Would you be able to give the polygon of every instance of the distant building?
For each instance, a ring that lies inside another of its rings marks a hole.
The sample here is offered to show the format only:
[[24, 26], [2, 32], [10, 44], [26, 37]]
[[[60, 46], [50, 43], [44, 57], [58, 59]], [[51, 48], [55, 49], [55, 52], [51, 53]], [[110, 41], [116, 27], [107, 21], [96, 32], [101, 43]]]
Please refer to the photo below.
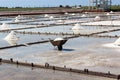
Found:
[[106, 10], [110, 10], [111, 8], [112, 0], [89, 0], [90, 6], [95, 7], [99, 9]]

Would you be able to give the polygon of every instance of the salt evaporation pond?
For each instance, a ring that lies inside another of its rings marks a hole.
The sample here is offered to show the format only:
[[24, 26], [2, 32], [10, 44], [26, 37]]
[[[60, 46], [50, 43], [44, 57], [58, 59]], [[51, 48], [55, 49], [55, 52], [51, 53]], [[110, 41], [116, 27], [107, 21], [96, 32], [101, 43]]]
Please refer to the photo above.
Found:
[[[0, 20], [0, 23], [14, 23], [16, 19], [17, 20], [19, 21], [17, 22], [29, 22], [37, 20], [41, 20], [39, 19], [25, 19], [27, 18], [23, 19], [19, 19], [15, 18], [17, 19], [13, 18], [8, 19], [10, 18], [7, 19], [9, 20]], [[48, 19], [44, 19], [42, 20], [46, 20]]]
[[[28, 43], [29, 42], [30, 43], [30, 42], [44, 41], [44, 40], [55, 39], [56, 37], [58, 37], [57, 35], [39, 35], [37, 34], [37, 35], [34, 35], [34, 34], [19, 34], [19, 33], [16, 33], [16, 34], [19, 38], [18, 42], [17, 42], [17, 44], [24, 44], [24, 43]], [[10, 45], [9, 42], [7, 42], [6, 40], [3, 39], [10, 33], [0, 33], [0, 43], [1, 44], [0, 47], [5, 47], [5, 46], [9, 46]], [[64, 36], [60, 35], [61, 37], [64, 37]], [[65, 37], [66, 37], [66, 36]]]
[[[11, 29], [24, 28], [31, 27], [35, 27], [37, 25], [32, 25], [20, 24], [8, 24], [6, 23], [9, 27]], [[1, 23], [0, 27], [2, 25]]]
[[97, 25], [101, 25], [112, 26], [110, 25], [115, 26], [119, 26], [120, 25], [120, 21], [118, 20], [114, 20], [112, 21], [110, 20], [106, 21], [100, 21], [94, 22], [82, 23], [82, 25], [91, 25], [95, 26]]
[[97, 71], [108, 72], [106, 71], [111, 71], [113, 73], [120, 73], [120, 71], [119, 67], [120, 67], [119, 63], [120, 59], [119, 60], [120, 54], [119, 56], [120, 51], [119, 48], [113, 48], [102, 46], [107, 43], [111, 43], [115, 41], [117, 39], [101, 38], [93, 38], [81, 37], [77, 37], [79, 38], [70, 39], [63, 47], [63, 51], [57, 51], [57, 49], [53, 47], [51, 43], [44, 43], [42, 44], [32, 45], [28, 47], [21, 47], [9, 49], [3, 50], [0, 51], [0, 54], [1, 58], [9, 59], [12, 58], [16, 60], [31, 62], [43, 64], [46, 62], [47, 62], [53, 65], [62, 66], [67, 65], [65, 66], [75, 68], [82, 69], [87, 68], [91, 70]]
[[[65, 64], [68, 67], [82, 69], [86, 68], [93, 71], [106, 72], [110, 71], [112, 73], [120, 74], [120, 63], [119, 65], [120, 57], [120, 48], [119, 46], [116, 48], [110, 45], [106, 46], [104, 45], [113, 43], [118, 39], [116, 38], [104, 38], [84, 37], [79, 37], [77, 38], [71, 39], [67, 41], [67, 42], [63, 47], [63, 51], [59, 51], [55, 48], [54, 48], [50, 42], [46, 43], [39, 44], [33, 45], [8, 49], [0, 50], [0, 54], [1, 58], [8, 59], [12, 58], [15, 60], [26, 62], [30, 62], [43, 64], [46, 62], [47, 62], [53, 65], [62, 66], [62, 68]], [[38, 35], [30, 34], [32, 35], [24, 34], [18, 34], [19, 35], [16, 35], [20, 37], [20, 41], [19, 39], [18, 44], [39, 41], [48, 40], [48, 38], [52, 38], [53, 39], [57, 37], [64, 37], [61, 35], [55, 35], [57, 36], [51, 35]], [[74, 25], [69, 25], [71, 26], [55, 26], [40, 28], [29, 29], [23, 30], [18, 30], [21, 31], [40, 32], [64, 32], [73, 33], [72, 30], [71, 30]], [[29, 70], [25, 68], [14, 69], [9, 66], [7, 67], [8, 64], [4, 65], [1, 65], [0, 72], [4, 73], [1, 78], [5, 78], [3, 76], [7, 77], [6, 76], [8, 72], [12, 75], [15, 74], [19, 76], [18, 71], [23, 71], [22, 76], [25, 75], [29, 76], [25, 73]], [[86, 30], [80, 30], [85, 33], [90, 32], [96, 31], [94, 30], [98, 31], [111, 29], [113, 27], [97, 26], [81, 26]], [[35, 20], [48, 20], [48, 18], [34, 18], [33, 16], [33, 21], [36, 21], [34, 22], [25, 22], [27, 23], [21, 24], [9, 24], [17, 28], [21, 27], [26, 27], [26, 25], [31, 24], [29, 23], [36, 25], [36, 24], [40, 24], [42, 23]], [[8, 33], [0, 33], [0, 47], [4, 47], [10, 45], [2, 39], [7, 36]], [[40, 74], [38, 75], [39, 72], [36, 69], [35, 73], [31, 72], [32, 76], [36, 77], [40, 79], [41, 77], [39, 78]], [[95, 18], [91, 18], [87, 17], [88, 18], [82, 18], [78, 20], [80, 20], [87, 21]], [[70, 77], [71, 75], [67, 77], [69, 77], [69, 80], [76, 79], [80, 80], [79, 76], [78, 78]], [[51, 21], [44, 21], [45, 24], [49, 24], [53, 23], [52, 19]], [[64, 80], [65, 79], [66, 80], [66, 78], [62, 77], [62, 79], [61, 78], [61, 77], [57, 79], [59, 79]], [[99, 78], [97, 79], [99, 80], [108, 80]], [[91, 76], [90, 77], [88, 80], [93, 80]], [[53, 76], [55, 76], [55, 74], [54, 73], [51, 80], [53, 80]], [[44, 78], [42, 74], [42, 78], [46, 79], [46, 75]], [[114, 32], [112, 33], [109, 34], [116, 34], [116, 31], [115, 33]], [[81, 79], [86, 79], [86, 76], [85, 78], [81, 77]], [[11, 75], [8, 79], [12, 78]], [[69, 20], [72, 21], [74, 21], [74, 19]], [[13, 71], [9, 72], [9, 70], [11, 70]], [[5, 22], [9, 22], [7, 21], [2, 21]], [[19, 69], [24, 69], [24, 71], [22, 70]], [[73, 17], [69, 17], [67, 18], [71, 18]], [[34, 78], [31, 78], [28, 80], [32, 79]], [[25, 21], [29, 21], [29, 18], [28, 20]], [[23, 79], [18, 78], [21, 80]], [[118, 34], [119, 32], [119, 31], [117, 32]], [[77, 76], [76, 73], [75, 76]], [[96, 79], [94, 78], [96, 80], [98, 80]]]
[[111, 32], [99, 34], [100, 35], [105, 35], [114, 36], [118, 35], [116, 36], [120, 36], [120, 31], [113, 31], [115, 32]]
[[9, 24], [10, 28], [12, 29], [23, 28], [30, 27], [34, 27], [35, 25], [34, 26], [32, 25], [18, 24]]
[[[39, 17], [36, 16], [35, 18], [33, 17], [34, 22], [30, 22], [26, 24], [41, 24], [42, 23], [47, 24], [51, 24], [56, 23], [57, 20], [65, 19], [65, 23], [69, 23], [68, 19], [69, 20], [74, 21], [86, 21], [90, 20], [88, 21], [95, 19], [93, 18], [87, 17], [73, 16], [70, 15], [68, 16], [59, 15], [53, 16], [53, 19], [48, 18], [51, 16], [53, 15], [48, 15], [49, 17], [41, 17], [37, 16]], [[36, 17], [37, 17], [37, 18], [36, 19]]]
[[62, 25], [64, 26], [53, 26], [49, 27], [37, 28], [31, 29], [19, 30], [17, 31], [21, 31], [32, 32], [30, 31], [35, 32], [53, 32], [51, 33], [55, 32], [59, 33], [60, 32], [69, 32], [67, 33], [71, 32], [70, 33], [72, 32], [71, 28], [73, 27], [71, 26], [66, 26]]
[[12, 20], [0, 20], [0, 23], [8, 23], [12, 22]]
[[39, 69], [41, 68], [37, 69], [33, 69], [26, 67], [22, 66], [18, 66], [7, 64], [2, 63], [0, 66], [0, 74], [1, 80], [8, 80], [6, 79], [15, 80], [78, 80], [82, 79], [87, 80], [114, 80], [114, 79], [102, 77], [93, 76], [80, 74], [65, 72], [59, 71], [55, 71], [47, 69], [48, 70], [44, 69]]
[[54, 21], [37, 21], [33, 22], [29, 22], [25, 24], [29, 25], [29, 24], [33, 25], [46, 24], [54, 24], [56, 22]]
[[[51, 27], [43, 27], [43, 28], [24, 29], [24, 30], [18, 30], [18, 31], [26, 31], [26, 32], [31, 32], [32, 31], [32, 32], [51, 32], [51, 33], [61, 33], [62, 31], [63, 33], [73, 33], [72, 29], [74, 27], [74, 25], [69, 25], [67, 26], [67, 25], [62, 25], [62, 26], [51, 26]], [[80, 27], [83, 27], [84, 29], [80, 30], [80, 33], [84, 33], [84, 34], [89, 32], [91, 33], [95, 31], [97, 32], [97, 31], [101, 31], [101, 30], [107, 30], [112, 27], [102, 27], [102, 26], [82, 26], [81, 24]], [[96, 30], [97, 30], [97, 31]]]

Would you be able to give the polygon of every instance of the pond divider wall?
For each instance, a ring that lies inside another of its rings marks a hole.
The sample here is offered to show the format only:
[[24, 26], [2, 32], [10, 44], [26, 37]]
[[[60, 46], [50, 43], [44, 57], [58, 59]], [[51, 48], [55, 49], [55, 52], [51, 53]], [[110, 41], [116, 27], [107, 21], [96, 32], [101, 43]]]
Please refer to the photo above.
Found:
[[[50, 42], [50, 40], [44, 40], [40, 41], [32, 42], [20, 44], [10, 46], [0, 47], [0, 50], [5, 49], [13, 48], [18, 47], [26, 46], [38, 44]], [[67, 39], [79, 37], [77, 36], [72, 36], [68, 37], [64, 37]]]
[[0, 58], [0, 63], [14, 64], [15, 65], [20, 66], [18, 65], [23, 66], [35, 68], [39, 68], [50, 69], [60, 71], [71, 72], [83, 74], [95, 76], [103, 77], [112, 78], [118, 80], [120, 80], [120, 75], [112, 74], [111, 74], [109, 70], [107, 73], [94, 71], [91, 71], [87, 69], [82, 70], [78, 69], [68, 68], [66, 66], [62, 67], [55, 66], [48, 64], [50, 63], [45, 63], [45, 65], [30, 63], [26, 62], [14, 61], [13, 58], [10, 58], [10, 60], [8, 60]]
[[0, 47], [0, 50], [4, 49], [15, 48], [16, 47], [27, 46], [35, 44], [37, 44], [49, 42], [49, 40], [44, 40], [46, 41], [40, 41], [28, 43], [21, 44], [10, 46]]

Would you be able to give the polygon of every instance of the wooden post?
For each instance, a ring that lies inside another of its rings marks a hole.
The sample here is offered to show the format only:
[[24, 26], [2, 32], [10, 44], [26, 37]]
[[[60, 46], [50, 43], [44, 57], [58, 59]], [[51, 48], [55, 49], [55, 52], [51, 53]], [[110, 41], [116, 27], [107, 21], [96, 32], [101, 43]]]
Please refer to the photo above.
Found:
[[120, 75], [118, 75], [117, 78], [117, 80], [120, 80]]
[[31, 63], [31, 66], [34, 67], [34, 65], [35, 64]]
[[47, 63], [45, 63], [45, 67], [48, 68], [49, 66], [49, 64]]
[[55, 70], [55, 66], [53, 66], [53, 70]]
[[111, 74], [109, 70], [108, 72], [109, 76]]
[[66, 68], [66, 65], [64, 65], [64, 68]]
[[2, 62], [2, 58], [0, 58], [0, 62]]
[[13, 58], [10, 58], [10, 61], [13, 62]]
[[17, 65], [19, 64], [18, 60], [17, 63], [16, 61]]
[[86, 69], [86, 72], [89, 73], [89, 71], [90, 70]]

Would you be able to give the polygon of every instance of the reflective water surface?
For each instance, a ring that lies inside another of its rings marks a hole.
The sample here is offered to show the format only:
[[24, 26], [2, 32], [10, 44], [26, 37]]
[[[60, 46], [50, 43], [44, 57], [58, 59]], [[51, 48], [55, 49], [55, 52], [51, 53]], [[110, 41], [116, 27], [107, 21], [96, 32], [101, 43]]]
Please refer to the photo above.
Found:
[[[102, 72], [106, 72], [110, 71], [111, 73], [118, 74], [120, 73], [120, 63], [119, 65], [120, 59], [120, 46], [118, 46], [114, 45], [114, 42], [118, 39], [116, 38], [112, 38], [104, 37], [106, 38], [98, 37], [94, 37], [92, 36], [86, 37], [78, 36], [80, 37], [73, 38], [68, 40], [66, 44], [63, 45], [63, 50], [58, 52], [57, 47], [53, 46], [50, 42], [43, 43], [32, 45], [28, 45], [20, 47], [13, 48], [0, 50], [0, 58], [7, 59], [13, 58], [13, 60], [16, 60], [26, 62], [41, 64], [43, 64], [47, 62], [52, 65], [61, 66], [65, 66], [77, 69], [82, 69], [86, 68], [90, 70]], [[106, 33], [98, 35], [115, 35], [119, 36], [119, 31], [109, 32], [109, 30], [120, 29], [119, 27], [103, 26], [88, 26], [80, 25], [85, 29], [81, 30], [75, 30], [78, 32], [74, 32], [72, 29], [76, 23], [82, 24], [80, 23], [90, 21], [92, 21], [94, 16], [80, 17], [83, 14], [79, 14], [76, 16], [72, 15], [74, 14], [68, 15], [57, 15], [51, 14], [53, 15], [49, 15], [54, 17], [54, 19], [48, 19], [50, 18], [43, 16], [45, 15], [39, 15], [23, 16], [24, 18], [20, 20], [24, 21], [19, 23], [15, 23], [12, 21], [16, 18], [14, 17], [4, 17], [0, 19], [0, 24], [4, 23], [8, 23], [11, 29], [14, 29], [30, 27], [34, 27], [34, 28], [29, 29], [15, 30], [18, 32], [36, 32], [43, 33], [48, 32], [53, 33], [57, 33], [60, 35], [40, 34], [31, 34], [33, 33], [26, 34], [16, 33], [16, 34], [19, 38], [19, 39], [16, 43], [13, 39], [13, 41], [6, 41], [4, 38], [13, 30], [9, 30], [6, 32], [0, 30], [0, 47], [4, 47], [9, 46], [13, 44], [15, 45], [18, 44], [23, 44], [40, 41], [43, 41], [60, 37], [69, 37], [73, 35], [62, 35], [58, 33], [67, 33], [74, 34], [72, 33], [81, 34], [88, 34], [95, 33], [103, 31], [106, 31]], [[34, 80], [32, 79], [39, 80], [39, 79], [46, 80], [81, 80], [114, 80], [112, 79], [91, 76], [81, 75], [79, 74], [62, 72], [49, 70], [39, 69], [35, 69], [31, 70], [31, 68], [24, 67], [20, 66], [16, 66], [2, 63], [0, 66], [0, 74], [1, 80]], [[58, 22], [56, 21], [63, 19], [67, 22], [66, 23], [71, 23], [73, 24], [66, 25], [60, 25], [59, 23], [59, 27], [56, 23]], [[42, 24], [42, 23], [47, 25], [47, 26], [39, 28], [35, 27]], [[56, 25], [57, 26], [48, 26], [51, 24], [56, 24]], [[4, 18], [8, 18], [9, 19], [4, 19]]]

